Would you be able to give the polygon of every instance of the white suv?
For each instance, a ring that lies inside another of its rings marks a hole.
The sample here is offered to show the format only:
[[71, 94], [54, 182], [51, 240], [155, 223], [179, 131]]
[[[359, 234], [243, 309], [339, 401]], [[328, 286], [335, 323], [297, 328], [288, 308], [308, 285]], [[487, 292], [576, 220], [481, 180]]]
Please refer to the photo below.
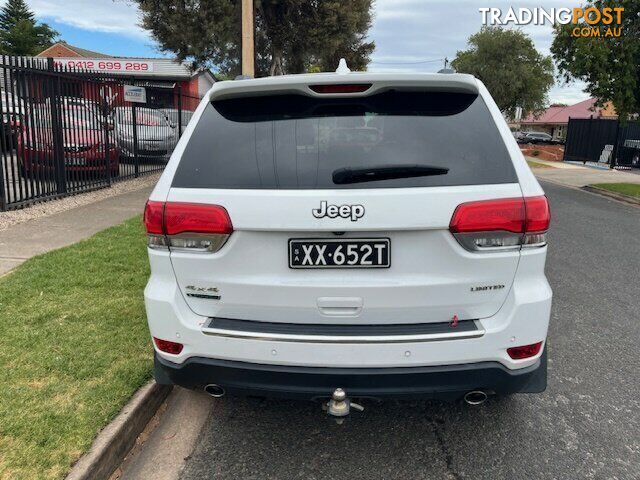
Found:
[[145, 291], [146, 311], [155, 349], [155, 378], [160, 383], [203, 389], [215, 396], [230, 394], [323, 399], [340, 387], [351, 397], [432, 397], [482, 402], [490, 393], [541, 392], [546, 388], [546, 341], [552, 293], [544, 273], [550, 215], [546, 196], [528, 167], [502, 115], [483, 84], [472, 76], [457, 74], [411, 74], [333, 73], [218, 82], [201, 102], [145, 208], [145, 223], [149, 238], [151, 276]]

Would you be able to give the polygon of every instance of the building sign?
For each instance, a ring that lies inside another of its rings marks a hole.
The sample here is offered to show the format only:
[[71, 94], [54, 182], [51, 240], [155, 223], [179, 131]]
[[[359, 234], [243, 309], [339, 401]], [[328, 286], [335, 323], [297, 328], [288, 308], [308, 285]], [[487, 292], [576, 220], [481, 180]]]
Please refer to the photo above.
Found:
[[111, 59], [72, 58], [54, 58], [54, 67], [72, 70], [96, 71], [112, 73], [120, 73], [131, 74], [153, 72], [153, 61], [138, 60], [120, 59], [115, 58]]
[[124, 99], [125, 101], [141, 103], [146, 103], [146, 88], [142, 87], [130, 85], [124, 85]]

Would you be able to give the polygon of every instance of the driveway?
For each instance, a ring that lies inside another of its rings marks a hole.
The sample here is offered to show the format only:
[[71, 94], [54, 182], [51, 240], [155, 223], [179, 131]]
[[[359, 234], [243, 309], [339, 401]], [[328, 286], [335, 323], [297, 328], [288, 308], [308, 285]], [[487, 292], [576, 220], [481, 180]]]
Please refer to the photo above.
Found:
[[[296, 402], [225, 399], [207, 404], [208, 415], [192, 450], [175, 461], [185, 464], [180, 479], [225, 479], [483, 479], [542, 478], [570, 479], [597, 478], [636, 479], [640, 477], [640, 403], [637, 391], [640, 384], [640, 280], [640, 209], [578, 190], [543, 184], [551, 201], [553, 220], [547, 270], [555, 295], [549, 339], [549, 387], [544, 394], [495, 399], [479, 407], [434, 402], [366, 404], [368, 410], [341, 426], [324, 417], [318, 406]], [[169, 456], [178, 447], [171, 439], [171, 432], [159, 430], [164, 439], [155, 442], [155, 457]], [[125, 469], [123, 478], [151, 478], [140, 463], [135, 469]], [[165, 414], [180, 432], [182, 410], [171, 416], [171, 405]]]
[[631, 183], [640, 184], [640, 176], [638, 169], [622, 170], [597, 169], [569, 163], [545, 161], [532, 157], [527, 157], [528, 160], [539, 163], [543, 163], [554, 168], [540, 168], [534, 170], [536, 177], [540, 180], [551, 182], [562, 185], [577, 187], [600, 183]]

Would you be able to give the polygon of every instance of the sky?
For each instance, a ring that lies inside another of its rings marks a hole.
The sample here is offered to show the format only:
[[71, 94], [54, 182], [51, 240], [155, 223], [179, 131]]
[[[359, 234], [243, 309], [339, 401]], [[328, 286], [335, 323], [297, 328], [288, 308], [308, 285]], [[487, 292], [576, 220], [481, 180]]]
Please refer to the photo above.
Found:
[[[504, 9], [522, 7], [570, 7], [579, 6], [579, 0], [546, 0], [514, 2], [506, 0], [424, 0], [375, 0], [374, 21], [368, 36], [377, 44], [368, 70], [372, 71], [435, 72], [443, 67], [443, 58], [453, 59], [457, 51], [465, 49], [468, 37], [479, 30], [482, 25], [482, 16], [478, 9], [482, 7], [499, 7]], [[39, 20], [47, 23], [58, 31], [62, 39], [75, 46], [118, 56], [162, 57], [171, 55], [162, 53], [148, 32], [140, 27], [139, 13], [135, 3], [125, 0], [26, 0]], [[550, 101], [572, 104], [588, 98], [581, 83], [577, 82], [567, 85], [558, 81], [549, 94]], [[552, 39], [552, 29], [550, 25], [521, 27], [532, 39], [536, 47], [541, 53], [548, 55]]]

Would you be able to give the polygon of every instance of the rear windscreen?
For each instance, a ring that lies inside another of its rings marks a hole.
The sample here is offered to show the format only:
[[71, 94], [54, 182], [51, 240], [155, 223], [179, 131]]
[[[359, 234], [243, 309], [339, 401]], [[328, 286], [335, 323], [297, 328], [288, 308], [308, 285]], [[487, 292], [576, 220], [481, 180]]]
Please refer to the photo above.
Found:
[[[198, 188], [281, 189], [388, 188], [516, 183], [517, 179], [509, 155], [495, 124], [482, 98], [477, 95], [460, 93], [389, 91], [362, 98], [321, 99], [299, 95], [251, 97], [214, 101], [206, 107], [185, 149], [173, 180], [173, 187]], [[365, 172], [357, 182], [336, 182], [335, 172], [346, 169]], [[394, 178], [367, 177], [367, 171], [395, 169]], [[404, 171], [426, 173], [402, 175]]]

